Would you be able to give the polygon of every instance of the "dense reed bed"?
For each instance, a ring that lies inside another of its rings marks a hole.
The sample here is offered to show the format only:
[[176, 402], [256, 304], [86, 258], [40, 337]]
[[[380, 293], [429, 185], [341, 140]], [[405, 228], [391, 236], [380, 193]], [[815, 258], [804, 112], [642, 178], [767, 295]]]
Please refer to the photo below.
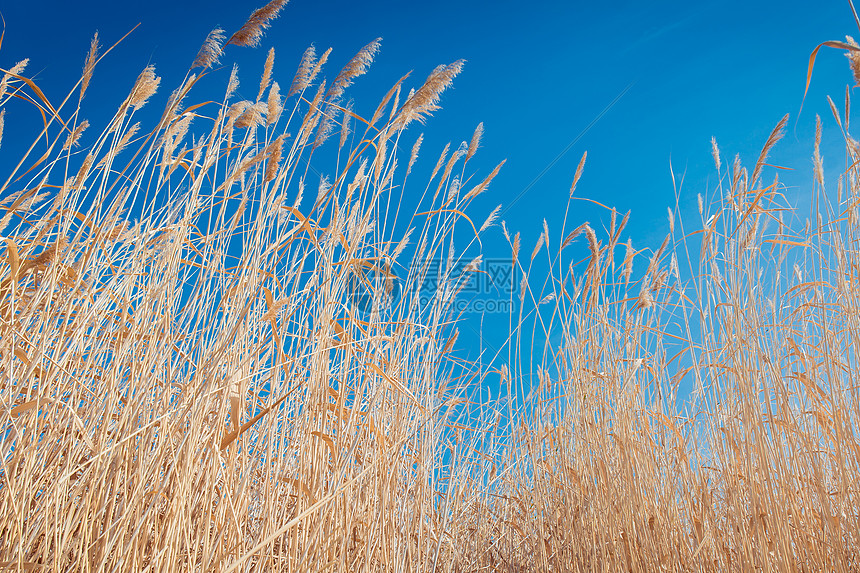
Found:
[[[101, 56], [98, 37], [92, 44], [81, 81], [60, 105], [50, 102], [26, 74], [26, 61], [3, 72], [0, 109], [39, 110], [45, 125], [16, 167], [2, 174], [0, 296], [0, 564], [14, 571], [854, 571], [860, 568], [860, 470], [858, 373], [860, 149], [849, 133], [849, 100], [833, 113], [843, 130], [847, 161], [836, 191], [826, 191], [816, 137], [812, 216], [804, 222], [764, 163], [787, 121], [778, 124], [751, 173], [737, 161], [725, 166], [714, 142], [718, 186], [700, 196], [697, 228], [670, 211], [671, 233], [661, 245], [640, 250], [622, 239], [627, 218], [608, 208], [609, 233], [603, 237], [579, 220], [543, 233], [530, 251], [491, 214], [472, 214], [470, 204], [500, 171], [472, 168], [482, 129], [456, 149], [446, 147], [428, 178], [415, 180], [422, 139], [413, 128], [433, 111], [464, 63], [440, 65], [421, 83], [405, 76], [367, 111], [346, 105], [345, 91], [370, 65], [380, 45], [372, 41], [330, 80], [325, 79], [328, 54], [307, 49], [295, 76], [278, 85], [270, 49], [252, 101], [235, 96], [242, 74], [214, 68], [227, 45], [253, 46], [286, 2], [272, 0], [232, 36], [213, 30], [180, 86], [164, 98], [156, 69], [147, 66], [101, 131], [82, 118], [82, 103]], [[508, 354], [490, 366], [459, 361], [454, 300], [472, 274], [481, 271], [481, 256], [452, 241], [464, 229], [477, 236], [491, 226], [500, 226], [524, 280], [513, 289], [516, 306]], [[194, 98], [202, 76], [226, 79], [220, 102]], [[438, 273], [435, 297], [423, 304], [417, 295], [428, 273]], [[506, 389], [502, 400], [482, 401], [481, 386], [490, 382]], [[419, 206], [414, 214], [399, 210], [407, 193]], [[372, 294], [377, 304], [357, 304], [356, 290]], [[541, 256], [548, 276], [528, 272]], [[682, 383], [695, 389], [689, 398], [677, 394]]]

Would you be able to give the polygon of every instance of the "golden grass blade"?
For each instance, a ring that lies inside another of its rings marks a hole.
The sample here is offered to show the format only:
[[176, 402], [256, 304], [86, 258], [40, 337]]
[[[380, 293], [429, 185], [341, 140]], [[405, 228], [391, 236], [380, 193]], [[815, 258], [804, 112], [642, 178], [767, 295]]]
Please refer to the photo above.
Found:
[[[7, 569], [19, 569], [29, 571], [42, 569], [46, 566], [35, 562], [27, 561], [5, 561], [0, 563], [0, 567]], [[2, 34], [0, 34], [0, 38], [2, 38]]]
[[805, 87], [800, 109], [798, 113], [798, 117], [800, 116], [811, 81], [811, 78], [815, 60], [819, 49], [825, 46], [850, 51], [856, 51], [860, 50], [860, 47], [845, 42], [837, 41], [825, 41], [815, 47], [811, 54], [809, 59]]
[[[6, 253], [7, 262], [10, 267], [10, 278], [12, 282], [16, 282], [19, 277], [19, 273], [21, 266], [21, 261], [18, 249], [14, 241], [9, 238], [5, 239], [7, 254]], [[14, 207], [9, 210], [14, 212]]]

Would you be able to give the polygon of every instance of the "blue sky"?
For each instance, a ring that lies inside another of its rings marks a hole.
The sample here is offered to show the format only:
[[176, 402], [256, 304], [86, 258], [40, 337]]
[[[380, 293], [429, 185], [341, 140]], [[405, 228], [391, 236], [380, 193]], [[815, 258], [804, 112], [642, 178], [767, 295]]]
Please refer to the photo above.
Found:
[[[505, 157], [508, 161], [489, 191], [475, 203], [473, 211], [479, 220], [499, 203], [512, 207], [504, 216], [510, 230], [523, 232], [523, 250], [529, 254], [545, 219], [557, 238], [574, 170], [584, 150], [589, 157], [577, 194], [632, 213], [628, 232], [638, 247], [658, 246], [668, 229], [665, 209], [675, 203], [670, 167], [685, 178], [679, 202], [694, 214], [697, 194], [712, 191], [715, 174], [709, 140], [715, 136], [726, 161], [736, 153], [751, 167], [772, 128], [784, 114], [791, 113], [788, 134], [771, 155], [771, 162], [797, 169], [781, 175], [799, 203], [808, 197], [812, 179], [812, 140], [816, 113], [822, 116], [825, 137], [824, 166], [832, 170], [844, 160], [838, 130], [824, 98], [829, 93], [840, 106], [851, 78], [844, 56], [827, 48], [820, 53], [802, 116], [798, 118], [809, 55], [818, 43], [858, 33], [846, 1], [824, 0], [815, 3], [775, 1], [655, 2], [480, 2], [465, 0], [425, 3], [385, 1], [360, 2], [292, 0], [268, 31], [259, 50], [230, 47], [223, 62], [238, 61], [247, 78], [257, 78], [268, 46], [276, 48], [275, 80], [288, 85], [304, 49], [313, 42], [320, 51], [332, 46], [331, 74], [369, 41], [382, 36], [382, 49], [369, 73], [350, 90], [359, 107], [372, 108], [393, 82], [410, 69], [417, 84], [438, 64], [467, 59], [466, 67], [427, 126], [422, 159], [431, 166], [446, 142], [467, 141], [478, 121], [486, 124], [482, 149], [473, 162], [486, 173]], [[4, 2], [0, 9], [6, 23], [0, 66], [7, 68], [24, 57], [32, 59], [27, 71], [53, 100], [60, 100], [79, 77], [92, 33], [98, 30], [107, 47], [137, 24], [142, 24], [98, 67], [88, 97], [85, 115], [97, 126], [100, 113], [109, 118], [142, 68], [151, 62], [163, 78], [161, 98], [180, 81], [207, 33], [217, 25], [232, 33], [262, 1], [158, 0], [129, 4], [98, 0]], [[609, 223], [607, 214], [582, 202], [572, 214], [572, 226], [589, 219], [596, 228]], [[497, 229], [485, 243], [488, 258], [509, 253]], [[584, 134], [583, 130], [623, 91], [624, 95]], [[15, 120], [8, 117], [3, 149], [14, 135]], [[550, 169], [545, 168], [567, 148]]]

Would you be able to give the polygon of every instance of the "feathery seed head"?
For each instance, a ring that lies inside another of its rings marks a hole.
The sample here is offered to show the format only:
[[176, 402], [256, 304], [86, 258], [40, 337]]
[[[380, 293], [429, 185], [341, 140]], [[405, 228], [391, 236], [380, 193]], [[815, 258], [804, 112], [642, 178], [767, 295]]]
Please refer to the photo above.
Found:
[[635, 252], [632, 245], [632, 239], [628, 239], [626, 244], [626, 248], [624, 260], [623, 265], [623, 277], [625, 281], [625, 284], [629, 284], [632, 273], [633, 260], [635, 255]]
[[573, 181], [570, 190], [570, 197], [572, 197], [575, 191], [578, 182], [582, 174], [586, 160], [587, 156], [587, 150], [583, 155], [577, 167]]
[[718, 172], [720, 171], [721, 163], [719, 149], [715, 137], [712, 136], [711, 140], [712, 152], [712, 156], [714, 160], [716, 168]]
[[160, 77], [156, 76], [153, 65], [149, 65], [140, 73], [128, 97], [128, 103], [135, 109], [139, 109], [143, 107], [151, 96], [155, 94], [161, 81]]
[[234, 45], [246, 47], [257, 47], [259, 44], [264, 32], [270, 25], [271, 20], [277, 17], [282, 9], [287, 4], [288, 0], [272, 0], [264, 6], [254, 11], [242, 27], [232, 35], [225, 45]]
[[474, 132], [467, 151], [465, 161], [468, 161], [476, 152], [480, 144], [480, 141], [483, 134], [484, 127], [482, 122], [479, 123]]
[[215, 27], [208, 35], [191, 65], [192, 70], [194, 67], [210, 68], [218, 63], [223, 53], [223, 44], [225, 36], [225, 31], [219, 27]]
[[271, 80], [275, 52], [273, 46], [269, 51], [266, 60], [263, 73], [261, 77], [257, 99], [258, 101], [262, 99], [263, 94], [270, 84]]
[[316, 61], [316, 55], [315, 48], [312, 44], [305, 51], [303, 55], [298, 69], [295, 75], [289, 91], [287, 95], [288, 98], [297, 93], [305, 89], [310, 84], [311, 73], [314, 68]]
[[480, 228], [479, 232], [482, 233], [488, 228], [493, 225], [497, 218], [502, 206], [500, 204], [494, 209], [486, 219]]
[[450, 86], [454, 78], [462, 71], [465, 61], [459, 60], [451, 64], [438, 66], [428, 77], [424, 84], [408, 98], [393, 121], [394, 129], [403, 129], [414, 120], [423, 123], [427, 115], [439, 109], [438, 102], [442, 93]]
[[341, 123], [339, 143], [339, 150], [344, 147], [351, 132], [350, 128], [352, 117], [352, 103], [350, 102], [345, 105]]
[[502, 160], [484, 180], [468, 192], [464, 197], [464, 201], [470, 200], [486, 190], [490, 183], [498, 174], [503, 165], [505, 164], [506, 160]]
[[92, 38], [90, 48], [85, 64], [83, 74], [81, 81], [80, 94], [80, 100], [82, 100], [91, 80], [95, 65], [98, 58], [99, 45], [98, 38], [98, 33], [96, 32]]
[[235, 127], [240, 129], [261, 126], [264, 122], [264, 116], [267, 110], [267, 102], [258, 102], [254, 103], [246, 102], [248, 104], [238, 116], [235, 121]]
[[651, 289], [646, 285], [648, 284], [643, 284], [642, 288], [637, 299], [637, 308], [644, 309], [648, 309], [654, 306], [654, 300]]
[[8, 72], [4, 73], [2, 79], [0, 79], [0, 98], [1, 100], [7, 91], [10, 79], [14, 76], [20, 75], [26, 67], [30, 59], [25, 59], [16, 63]]
[[76, 145], [82, 133], [89, 127], [89, 123], [87, 120], [83, 120], [67, 137], [62, 148], [63, 150], [67, 150]]
[[283, 109], [283, 106], [281, 101], [278, 82], [273, 82], [267, 98], [266, 125], [271, 125], [277, 122]]
[[238, 66], [234, 63], [232, 68], [230, 77], [228, 81], [227, 88], [225, 95], [225, 101], [230, 99], [233, 94], [239, 85], [238, 72]]
[[410, 157], [407, 168], [406, 175], [408, 176], [414, 164], [417, 159], [420, 148], [423, 141], [423, 133], [419, 135], [419, 136], [413, 145], [411, 152]]
[[264, 182], [268, 182], [274, 180], [278, 174], [280, 159], [281, 161], [283, 143], [287, 134], [282, 134], [271, 143], [267, 151], [268, 155], [264, 180]]
[[[854, 78], [856, 86], [860, 86], [860, 52], [853, 50], [847, 50], [845, 55], [849, 59], [850, 65]], [[847, 43], [853, 46], [857, 47], [858, 45], [854, 39], [850, 36], [846, 36]]]
[[377, 38], [362, 48], [339, 73], [332, 83], [327, 95], [336, 101], [343, 93], [346, 88], [350, 86], [357, 77], [365, 73], [379, 50], [381, 38]]
[[597, 257], [599, 253], [599, 246], [595, 231], [590, 226], [586, 224], [584, 232], [588, 241], [589, 247], [593, 258]]
[[520, 234], [521, 233], [517, 232], [514, 237], [512, 244], [512, 264], [515, 266], [517, 262], [520, 248]]

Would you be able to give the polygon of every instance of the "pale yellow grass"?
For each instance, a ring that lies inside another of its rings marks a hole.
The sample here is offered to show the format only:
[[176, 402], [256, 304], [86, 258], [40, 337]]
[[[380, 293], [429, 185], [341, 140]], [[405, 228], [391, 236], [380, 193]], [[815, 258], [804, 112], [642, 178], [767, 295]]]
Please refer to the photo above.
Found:
[[[427, 181], [410, 181], [423, 138], [405, 129], [434, 111], [463, 62], [440, 66], [411, 91], [405, 76], [390, 89], [368, 120], [343, 102], [343, 94], [380, 48], [377, 40], [364, 47], [327, 86], [321, 71], [331, 52], [306, 51], [286, 97], [280, 96], [278, 63], [270, 50], [254, 101], [236, 100], [239, 72], [234, 67], [221, 102], [194, 103], [197, 77], [190, 70], [149, 132], [135, 118], [161, 95], [155, 68], [146, 67], [100, 134], [82, 117], [85, 92], [102, 56], [94, 37], [81, 81], [58, 107], [24, 74], [26, 61], [3, 73], [0, 105], [33, 112], [12, 97], [23, 94], [44, 112], [45, 124], [15, 168], [0, 177], [0, 225], [4, 246], [0, 269], [0, 564], [10, 570], [87, 571], [856, 571], [860, 566], [860, 448], [858, 444], [860, 311], [857, 143], [850, 138], [848, 110], [832, 109], [845, 134], [847, 160], [835, 199], [825, 189], [816, 136], [811, 221], [801, 224], [764, 163], [786, 123], [776, 126], [751, 174], [736, 160], [727, 170], [714, 143], [719, 185], [700, 205], [696, 230], [685, 229], [691, 219], [670, 209], [670, 234], [656, 250], [621, 241], [628, 218], [608, 209], [608, 234], [578, 220], [573, 231], [544, 226], [526, 262], [520, 236], [501, 226], [525, 279], [511, 290], [520, 303], [504, 358], [488, 366], [458, 362], [452, 301], [466, 276], [443, 273], [438, 296], [428, 308], [418, 305], [418, 287], [440, 259], [450, 271], [463, 256], [467, 274], [480, 269], [480, 255], [451, 244], [456, 227], [482, 233], [497, 222], [498, 208], [479, 227], [468, 214], [471, 201], [489, 188], [501, 165], [483, 175], [466, 169], [481, 141], [483, 125], [452, 154], [447, 146]], [[356, 280], [395, 269], [405, 279], [403, 297], [392, 311], [359, 314], [347, 291]], [[253, 46], [286, 2], [275, 0], [258, 10], [226, 43]], [[224, 54], [224, 32], [218, 28], [207, 37], [192, 67], [205, 75]], [[420, 211], [397, 221], [404, 193], [422, 196]], [[487, 400], [477, 388], [489, 382], [505, 388], [513, 400]], [[308, 171], [315, 154], [332, 162], [321, 180]], [[676, 400], [681, 383], [694, 387], [690, 404]], [[583, 156], [571, 186], [571, 202], [585, 162]], [[550, 269], [548, 276], [534, 276], [535, 261]], [[406, 167], [397, 156], [410, 149]]]

